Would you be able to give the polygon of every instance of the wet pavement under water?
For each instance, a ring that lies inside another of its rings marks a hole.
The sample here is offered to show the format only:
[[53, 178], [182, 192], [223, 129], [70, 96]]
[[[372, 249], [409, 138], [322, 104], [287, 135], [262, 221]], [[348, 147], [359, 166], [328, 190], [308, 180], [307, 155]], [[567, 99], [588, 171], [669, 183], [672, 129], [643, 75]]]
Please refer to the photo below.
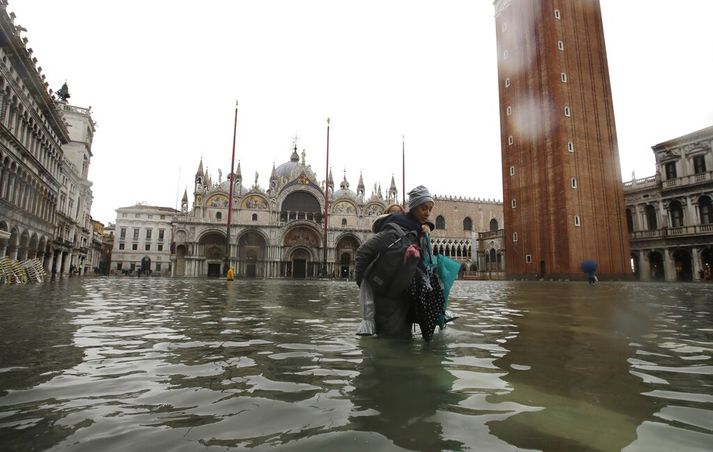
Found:
[[417, 334], [409, 342], [354, 335], [359, 322], [358, 291], [354, 282], [184, 280], [152, 278], [73, 278], [36, 285], [0, 286], [0, 448], [4, 450], [57, 450], [186, 451], [236, 448], [295, 450], [482, 450], [689, 451], [713, 449], [713, 284], [601, 283], [593, 287], [581, 282], [456, 282], [448, 306], [460, 316], [427, 345]]

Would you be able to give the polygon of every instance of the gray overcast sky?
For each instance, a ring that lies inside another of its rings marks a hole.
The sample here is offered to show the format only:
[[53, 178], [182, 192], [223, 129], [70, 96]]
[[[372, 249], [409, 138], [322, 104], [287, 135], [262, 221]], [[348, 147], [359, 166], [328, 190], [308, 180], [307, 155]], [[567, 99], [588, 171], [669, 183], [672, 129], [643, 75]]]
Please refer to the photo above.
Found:
[[[201, 157], [217, 182], [217, 169], [228, 174], [232, 143], [234, 103], [239, 100], [236, 159], [240, 160], [246, 187], [251, 185], [258, 171], [260, 184], [265, 187], [273, 164], [288, 161], [294, 135], [320, 179], [325, 178], [326, 118], [331, 117], [330, 162], [337, 185], [345, 171], [353, 190], [362, 170], [368, 196], [375, 182], [386, 191], [393, 173], [400, 192], [402, 134], [406, 149], [406, 189], [424, 183], [436, 194], [502, 199], [494, 12], [492, 0], [320, 0], [183, 1], [11, 0], [7, 11], [14, 11], [54, 91], [67, 79], [73, 105], [91, 107], [97, 126], [90, 172], [94, 192], [93, 217], [105, 223], [116, 221], [115, 209], [139, 202], [174, 207], [186, 186], [191, 197], [194, 175]], [[654, 175], [653, 145], [713, 124], [713, 36], [710, 31], [713, 3], [709, 0], [601, 0], [617, 126], [623, 180]]]

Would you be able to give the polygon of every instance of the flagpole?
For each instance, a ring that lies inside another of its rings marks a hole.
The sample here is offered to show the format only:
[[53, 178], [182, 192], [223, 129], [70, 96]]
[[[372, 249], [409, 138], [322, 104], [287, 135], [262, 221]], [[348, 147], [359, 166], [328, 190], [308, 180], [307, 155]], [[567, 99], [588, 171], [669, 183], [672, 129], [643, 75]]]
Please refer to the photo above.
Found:
[[404, 209], [406, 208], [405, 189], [405, 138], [402, 134], [402, 204]]
[[325, 190], [324, 194], [325, 200], [324, 229], [323, 246], [323, 262], [322, 275], [326, 277], [327, 275], [327, 242], [328, 220], [328, 199], [329, 177], [329, 144], [330, 122], [330, 118], [327, 118], [327, 132], [326, 155], [325, 185]]
[[229, 194], [228, 211], [227, 222], [226, 241], [226, 245], [223, 276], [227, 275], [230, 265], [230, 240], [231, 230], [230, 232], [232, 213], [232, 207], [234, 184], [234, 165], [236, 141], [237, 120], [238, 110], [238, 101], [236, 100], [235, 104], [234, 121], [234, 125], [230, 171], [229, 182]]

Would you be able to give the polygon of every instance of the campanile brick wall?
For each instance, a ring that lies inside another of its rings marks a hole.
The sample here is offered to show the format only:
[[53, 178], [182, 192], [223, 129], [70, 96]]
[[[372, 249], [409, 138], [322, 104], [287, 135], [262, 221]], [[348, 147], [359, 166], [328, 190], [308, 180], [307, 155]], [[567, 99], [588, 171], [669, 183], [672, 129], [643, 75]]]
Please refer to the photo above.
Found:
[[630, 254], [612, 100], [599, 0], [495, 0], [501, 124], [501, 135], [506, 272], [511, 276], [538, 274], [581, 277], [580, 264], [585, 259], [596, 259], [600, 276], [626, 276], [630, 274]]

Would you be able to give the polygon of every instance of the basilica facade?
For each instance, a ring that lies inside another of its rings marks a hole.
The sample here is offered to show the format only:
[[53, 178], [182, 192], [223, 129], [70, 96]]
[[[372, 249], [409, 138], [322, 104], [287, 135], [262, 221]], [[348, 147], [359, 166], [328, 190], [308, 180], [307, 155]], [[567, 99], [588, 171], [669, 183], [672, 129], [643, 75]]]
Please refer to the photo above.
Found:
[[[261, 186], [257, 177], [247, 188], [239, 164], [233, 178], [233, 199], [229, 242], [227, 224], [230, 190], [230, 177], [216, 181], [204, 170], [202, 159], [195, 174], [192, 202], [186, 189], [181, 204], [181, 211], [175, 215], [172, 223], [171, 274], [178, 277], [222, 276], [226, 259], [234, 267], [238, 278], [348, 278], [352, 276], [356, 249], [373, 235], [371, 228], [374, 221], [391, 204], [401, 202], [393, 177], [389, 188], [384, 193], [376, 183], [368, 196], [361, 174], [356, 189], [352, 190], [345, 174], [337, 188], [330, 173], [327, 179], [327, 198], [325, 203], [324, 184], [307, 163], [305, 150], [299, 155], [295, 146], [288, 161], [272, 168], [267, 186]], [[476, 268], [478, 234], [502, 223], [502, 204], [498, 202], [437, 196], [432, 218], [437, 227], [433, 235], [435, 251], [448, 255], [464, 264], [464, 269]], [[328, 215], [325, 240], [325, 211]]]

